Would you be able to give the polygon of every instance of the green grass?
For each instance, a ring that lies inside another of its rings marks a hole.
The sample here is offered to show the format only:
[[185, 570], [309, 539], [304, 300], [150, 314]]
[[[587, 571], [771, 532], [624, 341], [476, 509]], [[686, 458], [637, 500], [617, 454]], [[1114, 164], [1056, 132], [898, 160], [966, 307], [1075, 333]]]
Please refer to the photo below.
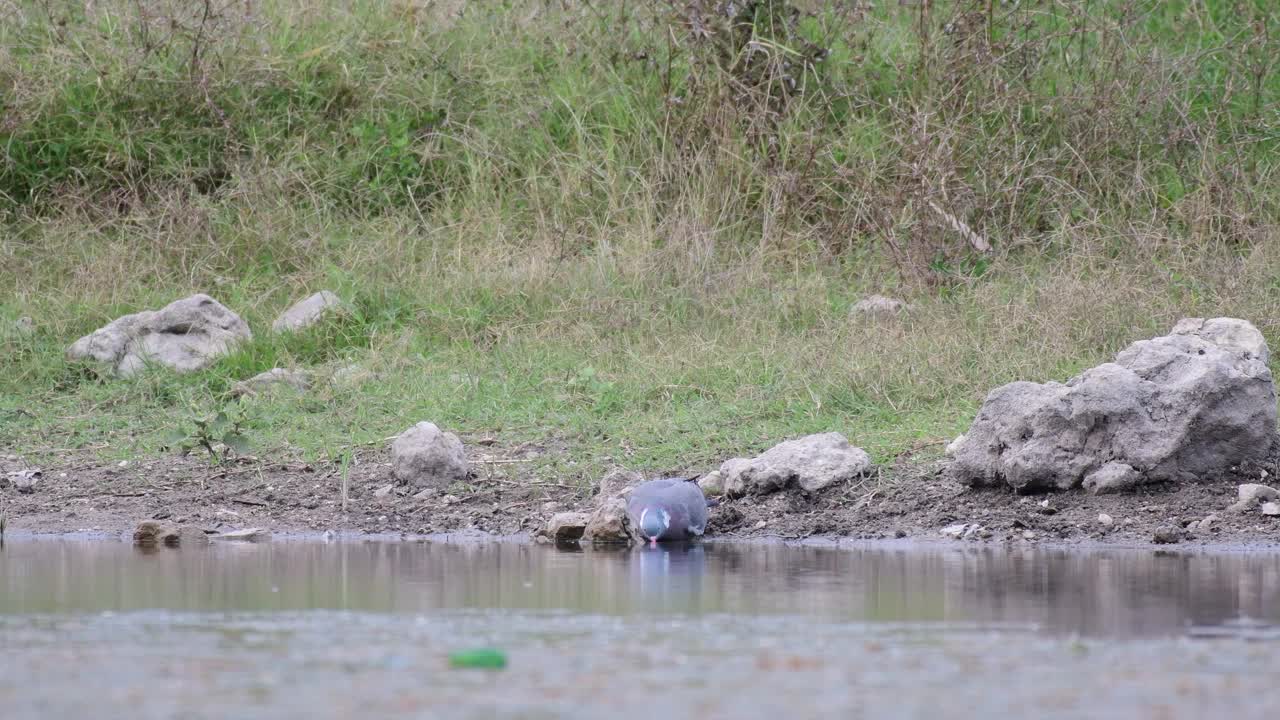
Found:
[[[1103, 1], [1081, 8], [961, 1], [850, 12], [847, 3], [800, 2], [794, 24], [780, 1], [754, 3], [736, 27], [708, 15], [703, 39], [666, 3], [588, 4], [363, 2], [139, 3], [110, 0], [84, 7], [54, 3], [0, 7], [0, 445], [36, 455], [85, 448], [112, 458], [160, 452], [175, 425], [238, 401], [255, 452], [336, 461], [426, 418], [452, 430], [557, 448], [529, 469], [539, 477], [590, 479], [612, 463], [650, 471], [699, 470], [800, 434], [838, 429], [883, 462], [912, 449], [930, 453], [965, 428], [989, 388], [1014, 379], [1063, 379], [1187, 315], [1235, 315], [1255, 321], [1273, 341], [1280, 302], [1277, 159], [1280, 136], [1280, 12], [1269, 3]], [[62, 358], [67, 344], [116, 317], [199, 291], [209, 293], [247, 318], [256, 338], [203, 373], [107, 379]], [[274, 366], [312, 368], [322, 378], [351, 363], [375, 374], [355, 384], [321, 382], [311, 394], [229, 399], [233, 383]], [[270, 320], [293, 300], [324, 287], [340, 293], [356, 311], [297, 336], [271, 336]], [[915, 308], [903, 318], [877, 321], [849, 315], [850, 306], [871, 291], [905, 297]], [[993, 252], [977, 253], [935, 206], [992, 242]], [[20, 316], [34, 318], [32, 335], [12, 327]]]

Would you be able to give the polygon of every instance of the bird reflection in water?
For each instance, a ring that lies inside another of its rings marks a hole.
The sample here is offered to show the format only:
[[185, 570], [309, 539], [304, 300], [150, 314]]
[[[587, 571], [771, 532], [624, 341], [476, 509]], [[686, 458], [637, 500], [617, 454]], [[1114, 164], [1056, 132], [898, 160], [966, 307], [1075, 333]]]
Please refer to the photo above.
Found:
[[696, 605], [702, 589], [702, 583], [707, 564], [706, 548], [699, 542], [668, 542], [655, 545], [643, 545], [631, 554], [633, 591], [648, 604], [667, 608]]

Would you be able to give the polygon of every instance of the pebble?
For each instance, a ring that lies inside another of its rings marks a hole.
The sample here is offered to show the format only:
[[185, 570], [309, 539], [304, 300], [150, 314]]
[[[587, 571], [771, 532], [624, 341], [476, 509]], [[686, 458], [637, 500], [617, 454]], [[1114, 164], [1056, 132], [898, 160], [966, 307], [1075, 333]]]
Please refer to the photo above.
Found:
[[768, 524], [766, 520], [760, 520], [754, 525], [754, 529], [758, 530], [765, 528]]
[[1168, 526], [1163, 526], [1154, 530], [1152, 541], [1156, 544], [1175, 544], [1181, 542], [1184, 538], [1184, 532], [1179, 528]]
[[1266, 516], [1280, 516], [1280, 503], [1272, 501], [1274, 502], [1267, 502], [1263, 503], [1261, 513]]
[[1105, 527], [1112, 527], [1114, 524], [1114, 519], [1109, 514], [1105, 513], [1099, 514], [1097, 519], [1099, 523]]
[[376, 498], [385, 498], [393, 492], [394, 486], [390, 484], [377, 488], [372, 495]]
[[1036, 533], [1031, 530], [1025, 530], [1022, 534], [1022, 538], [1029, 541], [1036, 539]]

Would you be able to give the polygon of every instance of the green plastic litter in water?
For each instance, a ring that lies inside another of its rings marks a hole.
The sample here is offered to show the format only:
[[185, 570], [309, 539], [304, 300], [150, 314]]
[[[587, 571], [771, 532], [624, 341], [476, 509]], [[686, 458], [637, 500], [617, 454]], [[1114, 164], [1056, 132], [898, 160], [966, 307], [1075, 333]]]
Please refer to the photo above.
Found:
[[501, 669], [506, 667], [507, 661], [506, 654], [500, 650], [489, 648], [480, 648], [455, 652], [450, 655], [450, 665], [455, 668], [468, 668]]

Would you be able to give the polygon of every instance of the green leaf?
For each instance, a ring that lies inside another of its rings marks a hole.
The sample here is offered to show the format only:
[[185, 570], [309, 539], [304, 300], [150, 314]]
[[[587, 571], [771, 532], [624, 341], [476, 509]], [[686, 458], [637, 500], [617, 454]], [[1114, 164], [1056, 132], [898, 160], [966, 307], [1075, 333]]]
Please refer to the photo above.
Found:
[[249, 453], [251, 449], [249, 442], [244, 436], [236, 434], [229, 434], [222, 439], [225, 445], [234, 451], [239, 455], [245, 455]]

